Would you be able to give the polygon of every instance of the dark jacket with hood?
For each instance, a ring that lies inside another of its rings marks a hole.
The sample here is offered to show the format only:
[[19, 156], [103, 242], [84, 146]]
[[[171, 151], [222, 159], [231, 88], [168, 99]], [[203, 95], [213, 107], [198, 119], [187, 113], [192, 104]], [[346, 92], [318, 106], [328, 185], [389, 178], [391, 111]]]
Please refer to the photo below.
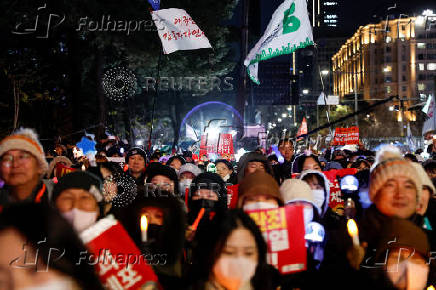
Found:
[[238, 179], [238, 183], [242, 183], [241, 182], [245, 175], [245, 169], [249, 162], [262, 162], [264, 165], [266, 172], [274, 177], [274, 173], [272, 168], [268, 161], [267, 157], [266, 156], [256, 152], [248, 152], [241, 157], [238, 163], [237, 169]]

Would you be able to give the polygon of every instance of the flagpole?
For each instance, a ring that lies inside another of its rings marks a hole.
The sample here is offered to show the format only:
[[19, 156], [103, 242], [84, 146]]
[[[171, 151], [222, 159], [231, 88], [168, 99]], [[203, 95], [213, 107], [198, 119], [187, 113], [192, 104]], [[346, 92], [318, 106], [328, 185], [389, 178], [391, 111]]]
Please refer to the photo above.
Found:
[[147, 150], [150, 151], [151, 151], [153, 127], [155, 111], [156, 101], [158, 99], [159, 95], [160, 72], [161, 61], [163, 52], [160, 50], [158, 61], [157, 70], [156, 89], [153, 100], [152, 112], [151, 119], [150, 131]]

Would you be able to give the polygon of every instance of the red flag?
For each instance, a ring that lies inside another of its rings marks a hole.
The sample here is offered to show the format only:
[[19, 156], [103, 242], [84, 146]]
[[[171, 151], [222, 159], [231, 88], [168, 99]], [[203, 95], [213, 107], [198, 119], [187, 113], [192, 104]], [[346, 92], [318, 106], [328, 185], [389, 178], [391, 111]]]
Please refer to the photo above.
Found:
[[307, 126], [307, 121], [305, 117], [303, 117], [303, 120], [301, 124], [300, 128], [299, 128], [296, 136], [297, 138], [303, 135], [307, 135], [308, 131]]

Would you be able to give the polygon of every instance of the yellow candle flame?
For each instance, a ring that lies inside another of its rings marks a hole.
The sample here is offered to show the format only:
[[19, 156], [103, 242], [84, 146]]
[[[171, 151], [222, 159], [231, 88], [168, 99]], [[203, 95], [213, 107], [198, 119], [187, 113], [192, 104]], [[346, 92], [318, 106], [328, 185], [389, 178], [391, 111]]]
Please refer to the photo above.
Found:
[[142, 215], [140, 221], [141, 232], [142, 231], [147, 231], [148, 225], [148, 221], [146, 215]]
[[429, 290], [435, 290], [435, 287], [434, 286], [430, 286], [426, 289]]
[[347, 223], [347, 227], [349, 235], [352, 236], [357, 236], [358, 234], [358, 228], [356, 222], [355, 223], [354, 219], [349, 219]]

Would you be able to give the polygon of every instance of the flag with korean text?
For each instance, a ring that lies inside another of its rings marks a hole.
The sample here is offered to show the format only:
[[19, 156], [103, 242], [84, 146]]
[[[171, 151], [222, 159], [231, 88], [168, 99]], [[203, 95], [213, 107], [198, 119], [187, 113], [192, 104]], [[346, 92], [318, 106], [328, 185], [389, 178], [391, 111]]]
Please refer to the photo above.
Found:
[[297, 138], [304, 135], [307, 135], [308, 132], [307, 121], [305, 117], [304, 116], [300, 127], [299, 128], [296, 136]]
[[257, 84], [261, 84], [258, 78], [258, 66], [259, 62], [273, 58], [280, 55], [290, 54], [296, 51], [297, 49], [306, 47], [313, 44], [312, 28], [309, 20], [307, 8], [306, 0], [285, 0], [277, 9], [273, 14], [271, 19], [262, 37], [252, 49], [247, 56], [243, 64], [247, 67], [247, 72], [251, 80]]
[[186, 11], [182, 9], [172, 8], [168, 9], [163, 9], [151, 12], [153, 20], [157, 28], [160, 39], [162, 43], [164, 54], [168, 54], [180, 50], [193, 50], [203, 48], [212, 48], [207, 37], [206, 37], [204, 33]]
[[247, 211], [247, 214], [253, 219], [260, 229], [267, 244], [268, 251], [267, 258], [268, 263], [274, 266], [283, 274], [287, 274], [306, 270], [307, 266], [307, 252], [305, 244], [305, 230], [303, 212], [303, 206], [299, 205], [288, 205], [284, 207], [273, 209]]
[[149, 263], [166, 263], [166, 261], [149, 261], [151, 255], [142, 254], [136, 246], [120, 223], [111, 215], [101, 219], [95, 224], [81, 233], [80, 236], [87, 247], [89, 253], [82, 255], [79, 262], [95, 265], [96, 271], [105, 289], [117, 290], [122, 289], [156, 289], [152, 287], [158, 286], [158, 279]]

